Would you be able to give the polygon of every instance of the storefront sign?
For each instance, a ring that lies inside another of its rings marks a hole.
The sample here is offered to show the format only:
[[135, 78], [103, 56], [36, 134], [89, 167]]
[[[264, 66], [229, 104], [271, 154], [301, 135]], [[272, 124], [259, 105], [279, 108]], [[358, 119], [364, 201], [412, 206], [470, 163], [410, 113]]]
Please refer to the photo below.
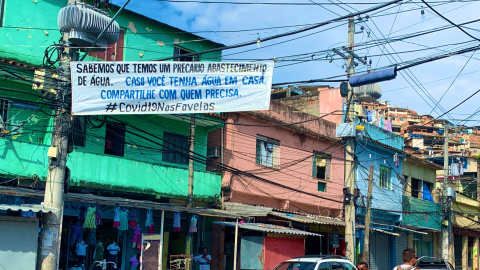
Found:
[[315, 232], [328, 233], [333, 233], [335, 229], [338, 233], [343, 234], [344, 234], [344, 227], [339, 226], [327, 225], [314, 224], [310, 224], [309, 227], [309, 231]]
[[272, 60], [252, 63], [240, 62], [71, 62], [72, 98], [72, 113], [78, 115], [148, 114], [210, 113], [244, 111], [269, 110], [271, 88], [274, 64]]

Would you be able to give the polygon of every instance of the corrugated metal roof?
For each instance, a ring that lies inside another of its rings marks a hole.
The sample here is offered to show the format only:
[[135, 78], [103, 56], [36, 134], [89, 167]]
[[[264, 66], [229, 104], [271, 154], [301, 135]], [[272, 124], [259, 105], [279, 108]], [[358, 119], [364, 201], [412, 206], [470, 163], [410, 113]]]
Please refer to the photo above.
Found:
[[57, 209], [53, 208], [46, 207], [42, 205], [34, 205], [26, 204], [18, 205], [14, 205], [0, 204], [0, 210], [5, 210], [5, 211], [9, 210], [14, 211], [18, 211], [27, 212], [31, 211], [35, 213], [40, 212], [47, 213], [55, 210]]
[[[184, 206], [174, 204], [140, 200], [135, 200], [117, 197], [106, 197], [89, 194], [73, 193], [69, 193], [64, 196], [64, 200], [79, 201], [89, 203], [118, 206], [123, 207], [129, 207], [149, 209], [191, 213], [206, 216], [230, 218], [236, 218], [240, 216], [233, 214], [226, 211], [217, 209], [196, 207], [194, 208], [188, 208]], [[44, 191], [40, 190], [34, 190], [23, 188], [2, 186], [0, 189], [0, 194], [4, 194], [25, 196], [44, 197]]]
[[339, 219], [328, 217], [319, 216], [313, 215], [302, 215], [286, 213], [274, 212], [276, 211], [272, 211], [267, 214], [280, 217], [294, 221], [302, 223], [312, 224], [331, 225], [341, 226], [345, 226], [345, 221]]
[[[386, 231], [381, 229], [375, 228], [370, 228], [371, 231], [379, 232], [382, 233], [395, 236], [396, 237], [400, 237], [400, 234], [392, 232]], [[363, 225], [356, 225], [356, 228], [359, 229], [365, 229], [365, 226]]]
[[[243, 229], [259, 231], [269, 233], [288, 234], [293, 235], [312, 236], [316, 236], [321, 237], [322, 235], [305, 231], [302, 231], [297, 229], [280, 226], [271, 224], [257, 223], [239, 223], [238, 226], [239, 228]], [[226, 226], [235, 227], [237, 223], [233, 222], [225, 222], [215, 221], [214, 224]]]

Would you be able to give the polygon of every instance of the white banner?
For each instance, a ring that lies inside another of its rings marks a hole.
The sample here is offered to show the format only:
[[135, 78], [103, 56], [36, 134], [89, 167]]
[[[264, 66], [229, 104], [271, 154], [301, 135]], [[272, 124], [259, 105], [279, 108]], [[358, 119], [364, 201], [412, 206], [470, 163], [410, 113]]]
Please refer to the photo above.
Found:
[[269, 110], [271, 88], [274, 65], [272, 60], [252, 63], [238, 62], [234, 63], [230, 62], [71, 62], [72, 96], [72, 113], [76, 115], [141, 114], [166, 114], [226, 112], [264, 110]]

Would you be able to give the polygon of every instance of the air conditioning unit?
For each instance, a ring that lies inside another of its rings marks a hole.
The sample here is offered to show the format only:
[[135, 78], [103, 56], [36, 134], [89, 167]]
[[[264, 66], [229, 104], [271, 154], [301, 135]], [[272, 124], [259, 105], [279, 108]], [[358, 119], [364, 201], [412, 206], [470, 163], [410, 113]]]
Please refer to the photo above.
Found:
[[211, 158], [220, 157], [221, 157], [221, 147], [211, 147], [207, 149], [207, 157]]
[[103, 30], [108, 26], [103, 35], [96, 43], [94, 50], [105, 50], [106, 45], [115, 43], [119, 40], [120, 29], [119, 24], [115, 21], [110, 25], [111, 18], [107, 13], [90, 6], [77, 2], [61, 9], [58, 15], [57, 23], [61, 31], [68, 34], [68, 40], [71, 45], [82, 47], [89, 47], [98, 37]]

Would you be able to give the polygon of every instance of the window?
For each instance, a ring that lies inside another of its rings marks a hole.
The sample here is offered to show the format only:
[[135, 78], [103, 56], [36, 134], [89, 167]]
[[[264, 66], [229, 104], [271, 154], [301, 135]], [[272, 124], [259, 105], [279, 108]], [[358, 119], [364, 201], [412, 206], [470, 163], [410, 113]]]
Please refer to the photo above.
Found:
[[402, 117], [398, 118], [401, 120], [399, 121], [404, 121], [404, 118]]
[[329, 264], [327, 263], [321, 263], [317, 269], [318, 270], [329, 270]]
[[179, 134], [164, 132], [163, 137], [163, 142], [164, 148], [162, 152], [162, 161], [167, 162], [185, 165], [188, 165], [189, 145], [189, 141], [188, 137]]
[[[0, 99], [0, 129], [5, 129], [7, 128], [8, 112], [8, 105], [9, 105], [7, 100], [4, 100]], [[0, 0], [0, 4], [1, 2], [1, 0]]]
[[350, 270], [355, 270], [355, 269], [351, 264], [345, 263], [339, 263], [345, 268], [343, 269]]
[[391, 172], [390, 168], [384, 166], [380, 166], [380, 188], [391, 190], [392, 183], [391, 182], [391, 177], [390, 179]]
[[279, 141], [258, 135], [257, 134], [256, 145], [256, 164], [275, 168], [279, 166], [279, 159], [278, 161], [279, 153]]
[[78, 146], [85, 147], [86, 143], [86, 117], [82, 116], [76, 116], [73, 121], [73, 131], [72, 129], [73, 144], [74, 146]]
[[411, 196], [417, 198], [419, 198], [419, 194], [421, 193], [422, 181], [418, 179], [412, 178], [411, 183]]
[[314, 152], [313, 159], [313, 163], [312, 176], [315, 178], [328, 180], [330, 178], [331, 156], [331, 155], [326, 154], [318, 152]]
[[325, 192], [326, 190], [326, 183], [322, 182], [319, 181], [318, 184], [318, 191]]
[[392, 132], [396, 133], [400, 133], [401, 132], [401, 128], [399, 127], [392, 127]]
[[90, 56], [106, 61], [123, 61], [123, 56], [125, 40], [124, 38], [125, 34], [125, 30], [124, 29], [120, 29], [120, 33], [119, 38], [117, 42], [113, 44], [107, 45], [107, 49], [104, 51], [93, 51], [89, 53], [89, 57]]
[[433, 188], [433, 183], [425, 182], [427, 181], [422, 181], [422, 199], [425, 200], [429, 201], [434, 202], [432, 194]]
[[334, 270], [345, 270], [344, 266], [341, 264], [337, 262], [330, 262], [331, 269]]
[[119, 156], [124, 156], [125, 133], [125, 126], [120, 124], [108, 123], [107, 122], [106, 129], [105, 148], [105, 152], [103, 153], [107, 154]]
[[314, 270], [316, 265], [316, 263], [314, 262], [286, 262], [282, 263], [275, 268], [275, 270]]
[[173, 60], [176, 60], [174, 61], [188, 62], [199, 61], [199, 55], [197, 55], [183, 56], [181, 55], [193, 53], [192, 52], [176, 46], [174, 46], [174, 56], [179, 56]]

